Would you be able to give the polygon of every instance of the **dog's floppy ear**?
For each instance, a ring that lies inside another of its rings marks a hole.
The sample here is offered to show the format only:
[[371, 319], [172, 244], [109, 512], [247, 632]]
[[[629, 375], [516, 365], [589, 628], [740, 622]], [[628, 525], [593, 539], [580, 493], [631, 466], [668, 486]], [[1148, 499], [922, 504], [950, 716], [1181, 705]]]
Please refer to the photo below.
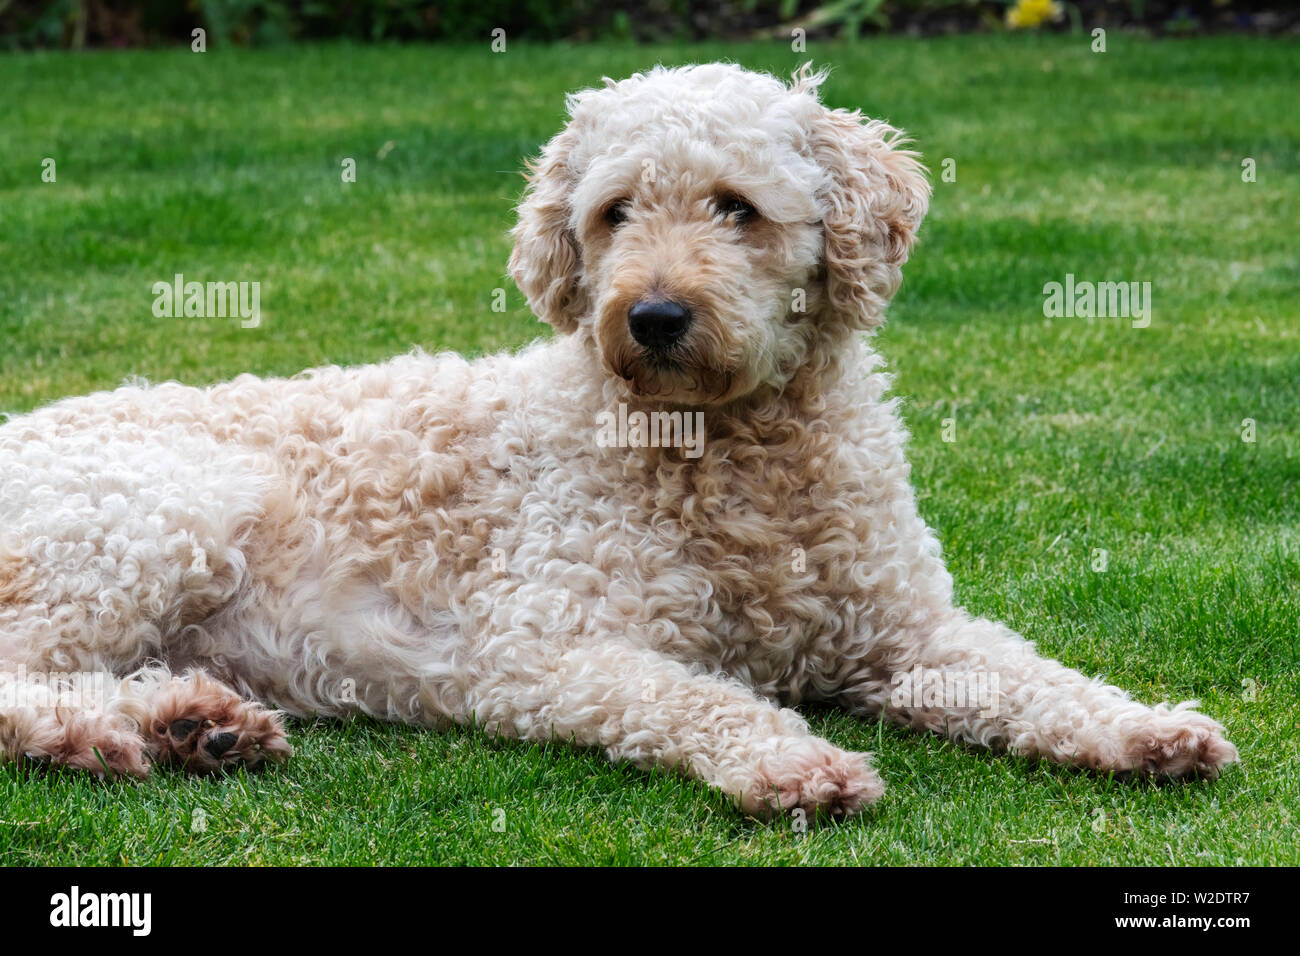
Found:
[[569, 195], [575, 183], [567, 158], [577, 135], [567, 128], [548, 143], [537, 160], [529, 163], [528, 184], [518, 208], [518, 221], [512, 232], [514, 244], [508, 263], [509, 272], [537, 316], [561, 333], [574, 331], [584, 307], [577, 277], [581, 266], [578, 244], [569, 226]]
[[902, 148], [904, 135], [882, 121], [863, 121], [859, 113], [824, 108], [811, 129], [810, 143], [814, 157], [828, 175], [826, 187], [818, 198], [823, 212], [828, 299], [834, 312], [856, 329], [872, 329], [880, 324], [884, 308], [901, 282], [900, 268], [908, 256], [929, 203], [930, 186], [916, 153]]

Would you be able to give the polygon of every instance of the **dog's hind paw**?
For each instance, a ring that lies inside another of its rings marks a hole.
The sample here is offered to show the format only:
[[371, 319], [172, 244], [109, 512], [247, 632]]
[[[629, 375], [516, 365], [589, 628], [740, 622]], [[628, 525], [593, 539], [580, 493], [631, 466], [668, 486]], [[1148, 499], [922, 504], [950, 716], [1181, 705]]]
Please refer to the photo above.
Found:
[[149, 772], [149, 763], [146, 757], [146, 744], [128, 720], [113, 715], [51, 712], [39, 718], [32, 714], [18, 737], [16, 752], [26, 759], [41, 763], [67, 766], [87, 771], [96, 776], [108, 778], [145, 777]]
[[152, 755], [159, 761], [180, 764], [190, 771], [202, 773], [229, 769], [238, 765], [256, 768], [266, 762], [280, 762], [293, 754], [277, 713], [255, 702], [246, 701], [226, 686], [202, 673], [192, 673], [166, 682], [154, 699], [146, 730]]

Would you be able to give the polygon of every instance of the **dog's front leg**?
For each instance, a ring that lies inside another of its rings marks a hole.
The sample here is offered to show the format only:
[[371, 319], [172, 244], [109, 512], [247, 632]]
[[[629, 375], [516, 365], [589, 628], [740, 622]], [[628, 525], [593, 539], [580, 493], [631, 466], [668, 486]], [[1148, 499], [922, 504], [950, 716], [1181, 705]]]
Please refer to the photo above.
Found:
[[959, 740], [1100, 771], [1132, 772], [1173, 777], [1197, 774], [1211, 777], [1237, 758], [1236, 748], [1224, 738], [1221, 724], [1192, 709], [1196, 702], [1150, 707], [1130, 699], [1125, 692], [1037, 654], [1034, 645], [1001, 624], [969, 616], [963, 609], [954, 609], [925, 634], [886, 642], [891, 665], [864, 671], [842, 697], [851, 709], [884, 714], [895, 721], [945, 734]]
[[489, 731], [529, 740], [554, 739], [603, 748], [611, 759], [625, 759], [642, 768], [667, 766], [703, 780], [729, 794], [747, 813], [760, 814], [799, 807], [810, 813], [820, 809], [834, 815], [850, 814], [882, 795], [883, 785], [863, 754], [844, 751], [809, 733], [806, 723], [793, 711], [778, 709], [743, 685], [723, 676], [703, 673], [641, 645], [625, 632], [587, 620], [543, 621], [523, 607], [498, 605], [491, 617], [496, 626], [475, 657], [473, 686], [465, 701], [474, 719]]

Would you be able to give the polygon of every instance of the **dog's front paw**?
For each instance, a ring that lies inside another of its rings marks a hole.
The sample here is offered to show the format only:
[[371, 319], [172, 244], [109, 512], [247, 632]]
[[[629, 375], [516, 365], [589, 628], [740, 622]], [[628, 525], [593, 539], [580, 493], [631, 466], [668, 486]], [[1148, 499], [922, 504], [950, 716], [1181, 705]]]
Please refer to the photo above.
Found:
[[833, 817], [844, 817], [854, 814], [883, 795], [884, 783], [868, 763], [868, 755], [845, 751], [814, 737], [789, 742], [776, 753], [766, 756], [760, 761], [753, 786], [741, 795], [741, 806], [746, 812], [756, 815], [790, 811], [798, 807], [811, 814], [821, 811]]
[[1225, 738], [1223, 726], [1208, 716], [1190, 709], [1195, 704], [1187, 703], [1171, 709], [1166, 707], [1154, 708], [1149, 717], [1126, 728], [1119, 770], [1130, 771], [1134, 774], [1175, 778], [1187, 776], [1216, 777], [1224, 767], [1238, 759], [1237, 749]]

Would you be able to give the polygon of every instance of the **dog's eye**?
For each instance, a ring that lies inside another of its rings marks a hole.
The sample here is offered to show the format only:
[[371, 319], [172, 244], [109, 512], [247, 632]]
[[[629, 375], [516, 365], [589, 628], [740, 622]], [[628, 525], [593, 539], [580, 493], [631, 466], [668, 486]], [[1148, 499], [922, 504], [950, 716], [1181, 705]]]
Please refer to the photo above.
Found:
[[734, 217], [737, 224], [745, 224], [759, 217], [757, 211], [750, 203], [739, 197], [733, 196], [720, 197], [716, 202], [718, 212], [725, 217]]
[[604, 221], [612, 228], [616, 228], [627, 220], [628, 204], [628, 200], [619, 200], [607, 208], [604, 214]]

